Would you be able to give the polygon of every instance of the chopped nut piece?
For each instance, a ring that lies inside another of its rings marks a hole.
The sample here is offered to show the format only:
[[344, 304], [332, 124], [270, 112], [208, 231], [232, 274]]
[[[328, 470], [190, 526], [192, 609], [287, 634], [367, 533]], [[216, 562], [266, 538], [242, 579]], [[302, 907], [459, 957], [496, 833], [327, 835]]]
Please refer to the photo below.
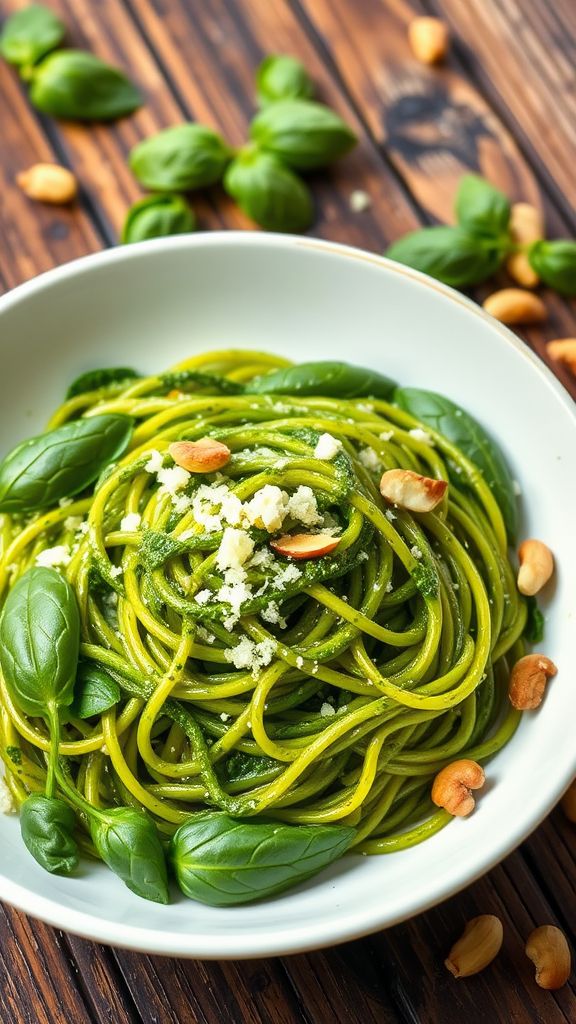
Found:
[[539, 323], [547, 319], [547, 313], [546, 308], [542, 300], [531, 292], [513, 288], [508, 288], [497, 291], [488, 296], [483, 303], [484, 310], [501, 322], [510, 325]]
[[526, 954], [536, 967], [535, 981], [540, 987], [547, 990], [555, 990], [561, 988], [568, 981], [571, 971], [571, 952], [564, 934], [557, 926], [545, 925], [535, 929], [528, 938], [525, 948]]
[[457, 978], [467, 977], [479, 973], [494, 960], [500, 950], [503, 940], [503, 924], [497, 916], [488, 914], [475, 917], [468, 922], [462, 935], [452, 948], [445, 962], [447, 969]]
[[28, 197], [35, 200], [56, 205], [62, 205], [70, 202], [77, 196], [77, 183], [74, 174], [66, 168], [57, 164], [39, 163], [16, 175], [16, 183]]
[[168, 452], [176, 464], [189, 472], [198, 473], [211, 473], [217, 471], [227, 464], [231, 456], [230, 449], [224, 444], [216, 440], [207, 437], [196, 441], [183, 441], [175, 442], [169, 445]]
[[530, 539], [523, 542], [519, 548], [519, 554], [520, 568], [518, 573], [517, 582], [518, 589], [523, 595], [532, 596], [538, 593], [548, 581], [552, 575], [554, 568], [554, 560], [551, 550], [542, 542], [535, 539]]
[[384, 472], [380, 482], [380, 492], [389, 501], [397, 505], [416, 512], [428, 512], [434, 509], [441, 501], [448, 486], [446, 481], [424, 477], [410, 470], [396, 469]]
[[424, 16], [415, 18], [409, 23], [408, 34], [410, 46], [415, 57], [424, 64], [433, 64], [439, 62], [445, 57], [448, 49], [449, 33], [446, 23], [437, 18]]
[[463, 817], [468, 815], [475, 808], [475, 800], [470, 791], [479, 789], [484, 785], [485, 775], [481, 766], [475, 761], [468, 759], [460, 759], [449, 764], [438, 773], [434, 780], [431, 793], [432, 802], [437, 806], [442, 807], [454, 816]]
[[[523, 203], [513, 203], [508, 227], [512, 241], [518, 245], [527, 245], [544, 238], [544, 225], [541, 211], [531, 204]], [[526, 288], [534, 288], [539, 282], [539, 277], [532, 267], [525, 252], [520, 250], [507, 257], [506, 266], [509, 273], [519, 284]]]
[[279, 554], [298, 560], [314, 558], [328, 554], [335, 550], [339, 543], [339, 539], [325, 534], [297, 534], [293, 535], [285, 535], [271, 542], [271, 547]]
[[517, 710], [534, 710], [541, 704], [548, 679], [557, 674], [557, 667], [549, 658], [543, 655], [534, 653], [520, 658], [513, 667], [510, 677], [509, 686], [509, 700]]
[[555, 362], [559, 362], [565, 365], [570, 369], [572, 373], [576, 374], [576, 338], [565, 338], [550, 341], [547, 345], [547, 352], [551, 360]]

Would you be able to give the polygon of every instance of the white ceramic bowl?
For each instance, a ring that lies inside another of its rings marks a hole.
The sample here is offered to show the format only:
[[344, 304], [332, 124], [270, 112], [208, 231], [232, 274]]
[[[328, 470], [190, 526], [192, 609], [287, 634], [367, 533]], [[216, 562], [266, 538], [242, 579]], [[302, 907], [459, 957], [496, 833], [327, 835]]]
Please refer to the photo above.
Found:
[[539, 712], [526, 715], [513, 741], [489, 766], [490, 785], [470, 819], [458, 821], [419, 847], [386, 857], [346, 858], [314, 880], [276, 899], [236, 909], [214, 909], [182, 899], [164, 908], [134, 897], [104, 866], [85, 862], [79, 878], [65, 879], [46, 874], [23, 850], [16, 818], [0, 819], [0, 898], [57, 926], [102, 941], [151, 952], [208, 958], [245, 957], [291, 953], [350, 939], [406, 919], [464, 887], [503, 858], [541, 821], [576, 772], [574, 666], [576, 662], [575, 594], [576, 420], [572, 401], [537, 358], [518, 339], [459, 294], [422, 275], [367, 253], [311, 239], [244, 233], [215, 233], [149, 242], [101, 253], [54, 270], [14, 290], [0, 302], [1, 381], [0, 386], [0, 432], [3, 450], [41, 427], [51, 409], [60, 401], [68, 381], [87, 368], [122, 364], [153, 372], [197, 351], [222, 347], [263, 348], [298, 360], [337, 357], [374, 367], [404, 383], [442, 391], [476, 415], [498, 438], [521, 486], [525, 533], [547, 539], [556, 554], [558, 571], [548, 604], [545, 649], [560, 669]]

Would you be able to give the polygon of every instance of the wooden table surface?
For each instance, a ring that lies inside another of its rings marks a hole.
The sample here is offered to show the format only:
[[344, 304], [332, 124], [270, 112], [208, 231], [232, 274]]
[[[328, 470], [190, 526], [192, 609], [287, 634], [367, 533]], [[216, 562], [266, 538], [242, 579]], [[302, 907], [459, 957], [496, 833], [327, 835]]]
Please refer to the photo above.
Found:
[[[313, 184], [319, 212], [313, 234], [379, 252], [392, 240], [418, 224], [449, 220], [456, 182], [464, 171], [481, 172], [515, 199], [543, 204], [551, 236], [576, 235], [576, 6], [571, 0], [343, 0], [46, 0], [68, 23], [73, 42], [127, 68], [146, 94], [146, 105], [134, 116], [111, 126], [82, 127], [39, 117], [31, 110], [14, 72], [0, 64], [0, 288], [6, 290], [51, 267], [116, 242], [127, 207], [140, 193], [125, 160], [132, 144], [162, 127], [190, 118], [216, 126], [234, 143], [242, 143], [253, 108], [253, 72], [264, 53], [289, 52], [300, 57], [315, 77], [322, 97], [354, 124], [362, 140], [355, 153]], [[406, 924], [338, 948], [293, 957], [246, 962], [194, 962], [146, 956], [104, 947], [58, 932], [7, 907], [0, 909], [0, 1019], [3, 1024], [248, 1024], [486, 1024], [576, 1023], [576, 984], [550, 994], [537, 988], [522, 948], [533, 926], [554, 921], [564, 928], [574, 945], [576, 922], [576, 831], [557, 810], [517, 852], [462, 894]], [[470, 980], [455, 982], [443, 967], [443, 957], [469, 917], [486, 912], [501, 916], [506, 930], [503, 951], [492, 967]], [[42, 159], [72, 166], [82, 183], [82, 200], [70, 210], [33, 204], [14, 185], [16, 172]], [[406, 24], [416, 13], [439, 13], [452, 29], [451, 55], [444, 67], [432, 70], [415, 62], [406, 43]], [[545, 359], [545, 339], [576, 335], [575, 305], [548, 294], [549, 320], [543, 329], [527, 331], [527, 340]], [[203, 230], [253, 227], [217, 190], [195, 203]], [[348, 201], [353, 189], [365, 189], [373, 200], [370, 210], [353, 214]], [[0, 0], [2, 16], [23, 5], [19, 0]], [[573, 378], [559, 369], [562, 382], [575, 393]]]

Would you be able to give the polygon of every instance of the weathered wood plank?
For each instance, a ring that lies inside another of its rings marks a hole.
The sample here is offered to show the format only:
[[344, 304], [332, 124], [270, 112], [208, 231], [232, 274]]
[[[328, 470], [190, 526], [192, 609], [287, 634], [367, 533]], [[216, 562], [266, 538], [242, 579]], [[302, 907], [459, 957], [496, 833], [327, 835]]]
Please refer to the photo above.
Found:
[[433, 9], [448, 20], [465, 52], [466, 63], [470, 74], [479, 81], [484, 92], [506, 121], [552, 193], [574, 231], [576, 227], [576, 192], [573, 163], [576, 146], [576, 20], [573, 0], [557, 0], [553, 3], [529, 2], [523, 0], [466, 0], [429, 0]]
[[70, 953], [70, 965], [76, 976], [86, 1004], [89, 1008], [95, 1024], [138, 1024], [141, 1019], [120, 972], [112, 950], [74, 935], [64, 935], [64, 941]]

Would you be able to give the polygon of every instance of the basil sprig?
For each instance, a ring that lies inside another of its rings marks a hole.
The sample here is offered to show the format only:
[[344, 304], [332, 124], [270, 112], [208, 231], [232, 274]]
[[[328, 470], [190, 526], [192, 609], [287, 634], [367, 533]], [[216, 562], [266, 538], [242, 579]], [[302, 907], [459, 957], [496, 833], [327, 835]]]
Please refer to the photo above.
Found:
[[157, 903], [165, 904], [169, 901], [166, 860], [158, 831], [152, 820], [144, 812], [128, 807], [118, 807], [93, 815], [90, 822], [91, 835], [97, 851], [102, 859], [124, 882], [129, 889], [139, 896]]
[[391, 398], [396, 387], [395, 382], [373, 370], [338, 361], [319, 361], [299, 364], [275, 370], [249, 381], [244, 387], [247, 394], [275, 394], [318, 395], [351, 399], [363, 397]]
[[498, 268], [503, 258], [504, 253], [496, 241], [488, 238], [478, 237], [460, 227], [442, 226], [420, 229], [407, 235], [392, 244], [386, 252], [388, 258], [423, 272], [453, 287], [460, 288], [479, 283], [492, 275]]
[[287, 99], [266, 106], [253, 120], [250, 127], [250, 135], [260, 148], [296, 170], [309, 170], [325, 166], [346, 154], [356, 145], [357, 137], [350, 127], [334, 111], [320, 103], [299, 99]]
[[576, 296], [576, 241], [565, 239], [547, 241], [538, 241], [531, 246], [528, 252], [528, 257], [530, 264], [545, 284], [561, 294], [568, 296]]
[[233, 906], [274, 895], [308, 879], [343, 855], [355, 837], [355, 829], [342, 826], [296, 826], [273, 822], [235, 820], [219, 811], [193, 816], [177, 830], [171, 842], [170, 859], [179, 886], [187, 897], [212, 906]]
[[66, 28], [62, 21], [48, 8], [38, 4], [33, 4], [13, 13], [5, 22], [0, 38], [0, 54], [5, 60], [21, 69], [26, 78], [30, 68], [51, 51], [60, 45], [66, 35]]
[[244, 212], [261, 226], [267, 229], [280, 232], [302, 232], [309, 227], [313, 219], [313, 207], [311, 195], [305, 183], [288, 167], [273, 155], [248, 147], [237, 156], [228, 167], [224, 179], [225, 190], [233, 197]]
[[117, 704], [121, 698], [120, 686], [108, 673], [98, 666], [89, 662], [82, 662], [78, 668], [74, 690], [74, 698], [69, 710], [71, 717], [85, 719], [102, 714]]
[[101, 368], [85, 372], [75, 379], [69, 386], [66, 393], [66, 400], [78, 395], [114, 385], [125, 386], [129, 380], [137, 379], [139, 375], [134, 369], [125, 367], [114, 367], [110, 368]]
[[262, 106], [285, 99], [312, 99], [314, 92], [314, 85], [302, 63], [291, 55], [269, 55], [261, 63], [256, 74], [256, 82], [258, 103]]
[[[433, 392], [412, 388], [397, 388], [394, 394], [394, 400], [400, 408], [444, 436], [455, 445], [478, 467], [491, 490], [500, 508], [510, 540], [515, 541], [518, 525], [518, 511], [512, 476], [500, 448], [480, 424], [471, 415], [444, 396]], [[462, 482], [461, 476], [454, 475], [455, 481]]]
[[31, 78], [30, 99], [34, 106], [42, 112], [58, 118], [82, 121], [111, 121], [131, 113], [143, 104], [141, 94], [122, 71], [107, 64], [94, 55], [83, 51], [70, 49], [53, 52], [33, 69]]
[[79, 863], [78, 847], [73, 834], [76, 824], [75, 814], [71, 807], [61, 799], [32, 793], [24, 802], [20, 810], [20, 825], [22, 838], [26, 847], [37, 862], [48, 872], [63, 875], [70, 875]]
[[172, 126], [137, 144], [132, 150], [129, 157], [130, 166], [136, 178], [144, 187], [157, 191], [189, 191], [209, 186], [220, 181], [234, 152], [215, 131], [205, 126], [193, 123]]
[[187, 202], [182, 196], [174, 194], [153, 194], [135, 202], [128, 211], [122, 232], [121, 241], [125, 244], [173, 235], [193, 232], [196, 228], [196, 217]]
[[0, 464], [0, 512], [23, 513], [45, 508], [80, 492], [97, 478], [105, 467], [123, 454], [129, 442], [133, 428], [133, 421], [124, 415], [109, 414], [76, 420], [23, 442], [7, 455]]
[[511, 207], [509, 200], [502, 192], [480, 176], [471, 174], [461, 177], [456, 197], [455, 208], [458, 224], [473, 234], [490, 238], [506, 237], [510, 219]]

